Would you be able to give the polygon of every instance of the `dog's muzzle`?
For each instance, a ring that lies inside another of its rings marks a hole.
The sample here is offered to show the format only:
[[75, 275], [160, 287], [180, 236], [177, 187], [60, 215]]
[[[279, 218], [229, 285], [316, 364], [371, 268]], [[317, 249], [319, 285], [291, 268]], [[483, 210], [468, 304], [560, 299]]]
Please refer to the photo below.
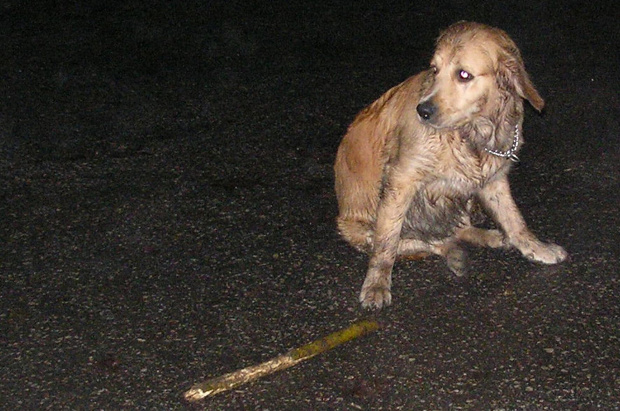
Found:
[[433, 104], [431, 100], [427, 100], [427, 101], [421, 103], [417, 105], [416, 110], [423, 121], [427, 121], [431, 120], [433, 116], [434, 116], [437, 110], [436, 106]]

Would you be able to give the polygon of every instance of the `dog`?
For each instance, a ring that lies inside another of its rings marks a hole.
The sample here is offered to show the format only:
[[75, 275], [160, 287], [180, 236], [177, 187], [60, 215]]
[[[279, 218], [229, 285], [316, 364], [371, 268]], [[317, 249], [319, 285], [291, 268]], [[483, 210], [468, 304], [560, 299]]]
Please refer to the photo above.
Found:
[[[341, 236], [354, 247], [371, 256], [359, 299], [363, 307], [379, 309], [391, 304], [391, 278], [395, 258], [434, 254], [443, 256], [454, 275], [463, 276], [466, 268], [465, 253], [460, 244], [464, 243], [495, 248], [516, 248], [529, 260], [547, 264], [560, 263], [568, 257], [566, 251], [559, 245], [541, 242], [528, 228], [511, 194], [507, 175], [523, 143], [522, 130], [525, 99], [540, 113], [545, 104], [525, 69], [521, 54], [513, 40], [502, 30], [475, 22], [459, 22], [450, 26], [439, 35], [429, 68], [392, 88], [358, 114], [340, 143], [335, 162], [335, 188], [339, 209], [337, 224]], [[472, 212], [481, 208], [495, 221], [498, 229], [483, 229], [473, 225]]]

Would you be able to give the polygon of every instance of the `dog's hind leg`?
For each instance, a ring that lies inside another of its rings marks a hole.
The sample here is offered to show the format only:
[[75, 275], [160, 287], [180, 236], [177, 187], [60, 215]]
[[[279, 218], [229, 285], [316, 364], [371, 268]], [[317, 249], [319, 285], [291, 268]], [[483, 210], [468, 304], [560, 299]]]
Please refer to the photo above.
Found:
[[448, 268], [458, 277], [461, 277], [465, 275], [467, 271], [468, 263], [467, 254], [464, 249], [457, 244], [458, 243], [454, 243], [447, 247], [444, 254]]
[[370, 222], [339, 217], [337, 221], [338, 229], [343, 238], [358, 250], [363, 252], [368, 253], [372, 250], [373, 238], [374, 233]]
[[467, 252], [460, 246], [458, 241], [453, 237], [452, 237], [442, 242], [430, 246], [433, 253], [441, 256], [445, 258], [448, 267], [456, 276], [461, 277], [467, 273]]
[[398, 247], [398, 257], [406, 258], [410, 257], [414, 258], [422, 254], [440, 254], [440, 251], [434, 246], [425, 242], [420, 240], [410, 239], [405, 238], [400, 240]]
[[467, 254], [463, 248], [459, 246], [458, 242], [451, 238], [442, 243], [430, 244], [420, 240], [408, 239], [401, 239], [398, 249], [398, 255], [399, 257], [416, 259], [431, 254], [439, 255], [445, 258], [449, 269], [456, 275], [460, 277], [466, 273], [467, 267]]
[[466, 242], [475, 246], [497, 248], [501, 248], [506, 247], [506, 242], [504, 234], [500, 230], [494, 229], [483, 229], [471, 226], [470, 226], [459, 231], [456, 236], [457, 240]]

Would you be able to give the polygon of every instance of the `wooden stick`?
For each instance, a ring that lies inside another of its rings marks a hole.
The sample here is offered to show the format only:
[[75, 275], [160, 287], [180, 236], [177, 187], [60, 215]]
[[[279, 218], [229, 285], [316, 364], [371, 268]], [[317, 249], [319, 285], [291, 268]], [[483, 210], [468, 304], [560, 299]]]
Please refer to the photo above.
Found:
[[355, 323], [347, 328], [334, 333], [298, 348], [291, 350], [287, 353], [260, 364], [248, 367], [196, 384], [183, 394], [185, 399], [193, 402], [236, 387], [277, 371], [285, 369], [344, 343], [378, 329], [380, 325], [375, 321], [364, 320]]

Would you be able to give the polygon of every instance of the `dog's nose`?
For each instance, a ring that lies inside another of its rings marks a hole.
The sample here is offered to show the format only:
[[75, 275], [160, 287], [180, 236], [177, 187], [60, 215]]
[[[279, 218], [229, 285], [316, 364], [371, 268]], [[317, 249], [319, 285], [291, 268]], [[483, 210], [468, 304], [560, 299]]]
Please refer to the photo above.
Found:
[[435, 114], [436, 110], [435, 104], [434, 106], [430, 100], [419, 104], [418, 105], [416, 109], [420, 117], [424, 120], [428, 120]]

